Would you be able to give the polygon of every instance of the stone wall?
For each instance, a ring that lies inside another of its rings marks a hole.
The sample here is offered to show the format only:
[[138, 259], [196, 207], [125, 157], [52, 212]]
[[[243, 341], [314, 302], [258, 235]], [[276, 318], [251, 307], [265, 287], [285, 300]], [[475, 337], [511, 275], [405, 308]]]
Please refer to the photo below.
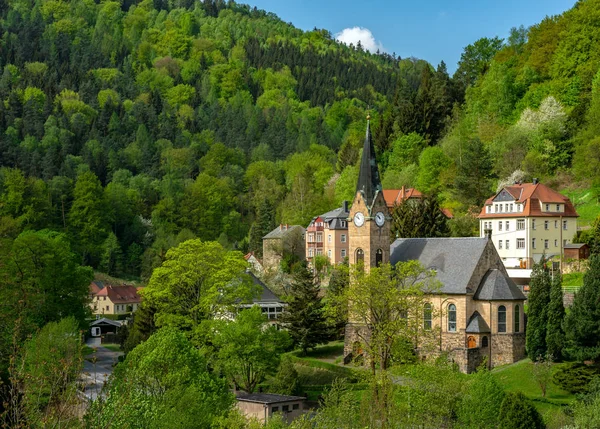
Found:
[[491, 336], [492, 349], [491, 356], [491, 367], [513, 363], [525, 357], [525, 333], [519, 333], [517, 334], [496, 334]]
[[[347, 364], [357, 357], [354, 352], [356, 351], [355, 348], [357, 343], [363, 343], [363, 341], [359, 334], [364, 338], [368, 338], [368, 328], [363, 325], [348, 323], [345, 328], [344, 345], [344, 363]], [[363, 355], [367, 354], [362, 349], [362, 344], [360, 347], [360, 351]]]

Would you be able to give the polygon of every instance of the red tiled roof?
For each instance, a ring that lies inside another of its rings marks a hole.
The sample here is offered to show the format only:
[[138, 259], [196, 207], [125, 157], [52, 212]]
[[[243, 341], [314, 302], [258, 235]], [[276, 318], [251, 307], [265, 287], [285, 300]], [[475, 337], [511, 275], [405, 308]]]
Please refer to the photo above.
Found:
[[94, 296], [99, 293], [102, 289], [101, 283], [99, 284], [95, 282], [91, 282], [89, 286], [90, 295]]
[[[579, 216], [569, 198], [543, 184], [524, 183], [507, 186], [508, 187], [502, 188], [515, 198], [515, 201], [524, 205], [523, 211], [518, 213], [518, 215], [526, 217], [531, 216], [547, 216], [554, 217], [558, 216], [569, 217], [577, 217]], [[494, 218], [515, 217], [517, 213], [485, 213], [485, 206], [494, 204], [494, 199], [502, 190], [487, 200], [478, 217], [481, 218]], [[542, 204], [564, 204], [564, 212], [546, 212], [542, 211]]]
[[442, 213], [449, 219], [453, 219], [453, 217], [454, 217], [452, 212], [451, 209], [447, 208], [441, 208]]
[[124, 304], [133, 303], [141, 303], [141, 298], [138, 293], [138, 289], [134, 286], [129, 285], [117, 286], [107, 285], [97, 293], [96, 296], [105, 296], [114, 303]]
[[413, 188], [407, 188], [403, 187], [400, 189], [384, 189], [382, 192], [387, 206], [391, 209], [395, 205], [399, 204], [404, 201], [411, 198], [421, 198], [423, 197], [422, 193], [417, 190]]

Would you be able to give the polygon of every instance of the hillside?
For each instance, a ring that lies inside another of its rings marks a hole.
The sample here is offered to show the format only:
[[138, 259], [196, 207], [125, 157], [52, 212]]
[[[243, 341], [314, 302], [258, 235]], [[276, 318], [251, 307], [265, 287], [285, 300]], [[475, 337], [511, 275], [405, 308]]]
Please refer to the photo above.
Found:
[[[476, 227], [471, 215], [502, 179], [521, 168], [526, 179], [534, 176], [554, 185], [584, 189], [598, 182], [598, 120], [598, 35], [600, 0], [581, 1], [574, 9], [526, 30], [513, 30], [510, 40], [482, 39], [467, 47], [454, 77], [448, 75], [444, 62], [435, 67], [419, 59], [403, 59], [337, 43], [326, 29], [303, 32], [270, 13], [229, 1], [155, 1], [11, 0], [0, 5], [1, 48], [0, 107], [0, 237], [10, 240], [24, 230], [48, 228], [66, 233], [84, 262], [112, 275], [147, 278], [172, 246], [191, 237], [218, 241], [228, 248], [261, 251], [261, 237], [279, 223], [302, 224], [353, 196], [367, 113], [373, 115], [372, 125], [384, 187], [415, 186], [424, 193], [439, 194], [445, 206], [454, 209], [453, 233], [471, 235]], [[587, 203], [586, 219], [594, 218], [596, 193]]]

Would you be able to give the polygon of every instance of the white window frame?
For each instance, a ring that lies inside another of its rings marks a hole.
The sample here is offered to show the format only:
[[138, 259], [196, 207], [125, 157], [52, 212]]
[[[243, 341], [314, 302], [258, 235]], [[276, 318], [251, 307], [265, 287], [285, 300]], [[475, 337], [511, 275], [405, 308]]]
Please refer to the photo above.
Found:
[[517, 230], [524, 230], [525, 228], [525, 219], [517, 219], [516, 223], [517, 225]]
[[523, 238], [517, 238], [517, 243], [516, 248], [519, 249], [525, 249], [525, 239]]
[[346, 243], [346, 234], [341, 234], [341, 238], [340, 239], [341, 243]]

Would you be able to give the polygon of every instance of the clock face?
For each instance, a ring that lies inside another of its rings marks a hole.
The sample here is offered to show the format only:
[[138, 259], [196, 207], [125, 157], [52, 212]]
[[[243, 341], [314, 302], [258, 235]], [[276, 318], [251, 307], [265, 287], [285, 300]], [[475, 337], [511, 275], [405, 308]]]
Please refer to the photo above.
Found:
[[385, 216], [383, 212], [379, 212], [375, 215], [375, 219], [376, 225], [380, 227], [384, 225], [385, 221]]
[[354, 215], [354, 222], [357, 227], [361, 227], [364, 223], [364, 215], [360, 212], [359, 212]]

